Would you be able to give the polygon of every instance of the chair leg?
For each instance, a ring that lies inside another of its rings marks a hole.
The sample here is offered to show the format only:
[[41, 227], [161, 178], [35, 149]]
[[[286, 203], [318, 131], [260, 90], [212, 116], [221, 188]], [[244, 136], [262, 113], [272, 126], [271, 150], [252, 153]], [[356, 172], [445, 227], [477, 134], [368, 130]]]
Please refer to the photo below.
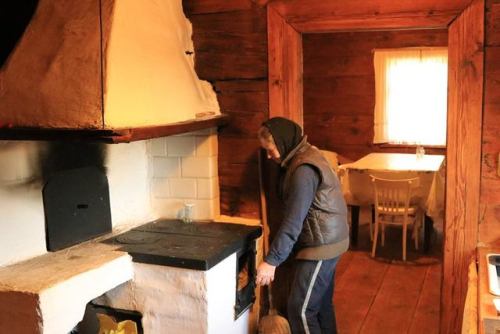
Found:
[[404, 222], [403, 227], [402, 243], [402, 247], [403, 261], [406, 261], [406, 242], [407, 236], [406, 238], [407, 232], [407, 226], [406, 222]]
[[378, 237], [379, 223], [377, 219], [376, 218], [375, 224], [373, 237], [372, 248], [371, 257], [374, 258], [375, 256], [376, 246]]
[[370, 228], [370, 241], [373, 241], [373, 227], [375, 219], [375, 210], [373, 204], [371, 207], [371, 213]]

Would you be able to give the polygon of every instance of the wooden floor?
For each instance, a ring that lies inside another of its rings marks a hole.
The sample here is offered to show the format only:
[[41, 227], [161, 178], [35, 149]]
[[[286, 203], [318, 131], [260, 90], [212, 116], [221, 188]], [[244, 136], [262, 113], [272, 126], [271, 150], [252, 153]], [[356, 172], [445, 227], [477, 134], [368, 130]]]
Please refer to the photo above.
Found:
[[430, 334], [439, 332], [440, 295], [442, 246], [440, 228], [434, 235], [431, 251], [427, 254], [415, 250], [413, 242], [409, 244], [406, 264], [401, 259], [401, 236], [402, 232], [400, 228], [392, 228], [387, 230], [385, 247], [377, 247], [377, 258], [370, 258], [370, 252], [369, 229], [367, 224], [360, 225], [359, 244], [343, 255], [337, 267], [334, 299], [338, 330], [339, 334], [364, 333], [374, 334], [381, 333], [387, 334], [394, 333], [421, 333]]

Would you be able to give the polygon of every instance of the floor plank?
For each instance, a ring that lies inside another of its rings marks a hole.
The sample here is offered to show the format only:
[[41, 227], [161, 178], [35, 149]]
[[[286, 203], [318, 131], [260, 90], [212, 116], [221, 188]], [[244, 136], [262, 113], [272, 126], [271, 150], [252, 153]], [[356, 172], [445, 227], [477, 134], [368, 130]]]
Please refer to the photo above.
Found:
[[371, 246], [368, 223], [371, 217], [369, 208], [361, 208], [358, 246], [351, 246], [350, 250], [343, 255], [337, 266], [334, 301], [335, 305], [338, 332], [342, 334], [399, 334], [403, 333], [418, 334], [422, 333], [429, 334], [438, 333], [439, 327], [442, 244], [442, 225], [436, 224], [431, 253], [424, 253], [420, 250], [415, 250], [413, 242], [409, 242], [407, 250], [407, 262], [401, 260], [401, 229], [393, 228], [386, 231], [386, 246], [378, 247], [376, 258], [370, 258]]
[[440, 309], [440, 288], [442, 265], [438, 264], [429, 267], [415, 313], [412, 320], [409, 332], [411, 334], [418, 334], [423, 333], [430, 334], [439, 333]]
[[363, 322], [366, 317], [382, 283], [387, 270], [389, 267], [389, 263], [381, 263], [373, 260], [364, 252], [352, 252], [352, 257], [349, 266], [336, 282], [334, 300], [337, 322], [337, 328], [339, 333], [358, 333]]
[[391, 264], [388, 269], [381, 287], [363, 324], [361, 330], [362, 333], [406, 333], [408, 330], [417, 305], [424, 282], [428, 266], [422, 266], [406, 264]]
[[342, 255], [336, 267], [335, 278], [336, 282], [338, 282], [344, 274], [348, 268], [351, 262], [354, 255], [353, 252], [347, 252], [343, 254]]

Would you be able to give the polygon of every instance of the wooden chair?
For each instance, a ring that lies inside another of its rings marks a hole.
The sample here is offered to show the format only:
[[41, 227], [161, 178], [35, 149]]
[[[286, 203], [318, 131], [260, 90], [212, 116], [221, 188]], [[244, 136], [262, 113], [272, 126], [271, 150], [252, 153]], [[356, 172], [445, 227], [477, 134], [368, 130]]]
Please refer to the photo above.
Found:
[[415, 248], [418, 249], [418, 240], [419, 230], [421, 226], [421, 216], [418, 206], [413, 206], [409, 204], [412, 196], [412, 190], [418, 182], [419, 178], [392, 180], [380, 178], [370, 175], [374, 189], [375, 204], [374, 205], [375, 223], [371, 256], [374, 257], [376, 249], [379, 229], [382, 230], [381, 242], [383, 247], [385, 242], [385, 225], [397, 225], [402, 226], [402, 255], [403, 261], [406, 261], [406, 239], [408, 225], [413, 225], [413, 237], [415, 240]]

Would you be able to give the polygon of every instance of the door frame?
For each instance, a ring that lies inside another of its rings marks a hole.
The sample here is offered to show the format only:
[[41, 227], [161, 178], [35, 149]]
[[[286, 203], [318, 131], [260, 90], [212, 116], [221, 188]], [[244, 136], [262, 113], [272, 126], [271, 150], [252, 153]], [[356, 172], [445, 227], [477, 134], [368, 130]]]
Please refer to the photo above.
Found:
[[417, 29], [448, 29], [449, 43], [449, 87], [448, 98], [446, 206], [444, 228], [443, 268], [441, 286], [441, 300], [440, 333], [458, 333], [461, 329], [463, 310], [468, 283], [468, 269], [470, 262], [474, 260], [478, 236], [480, 178], [484, 64], [484, 0], [461, 0], [457, 1], [441, 0], [421, 0], [402, 9], [400, 4], [391, 0], [352, 0], [348, 2], [315, 0], [280, 0], [270, 2], [267, 7], [269, 73], [268, 77], [269, 93], [269, 117], [279, 116], [289, 118], [303, 125], [303, 93], [302, 34], [353, 31]]

